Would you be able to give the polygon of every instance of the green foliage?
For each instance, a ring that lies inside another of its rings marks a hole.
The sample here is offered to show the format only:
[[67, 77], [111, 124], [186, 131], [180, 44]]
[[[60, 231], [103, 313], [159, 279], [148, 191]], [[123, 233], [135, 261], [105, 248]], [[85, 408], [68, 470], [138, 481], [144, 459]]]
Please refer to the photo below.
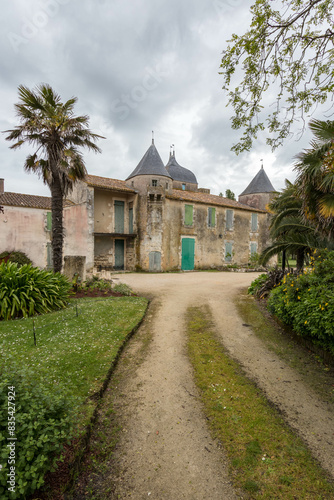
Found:
[[123, 283], [119, 283], [114, 286], [113, 290], [123, 295], [128, 296], [132, 295], [133, 293], [132, 289], [127, 284]]
[[334, 251], [322, 251], [316, 257], [314, 262], [312, 258], [312, 267], [298, 276], [294, 276], [289, 274], [283, 279], [282, 284], [270, 293], [268, 304], [269, 310], [285, 323], [289, 325], [300, 335], [310, 339], [316, 344], [329, 351], [334, 355]]
[[67, 279], [61, 274], [43, 270], [33, 267], [29, 263], [20, 267], [17, 263], [0, 263], [0, 319], [12, 319], [18, 317], [27, 317], [48, 312], [65, 307], [67, 303], [71, 286]]
[[232, 200], [236, 200], [235, 195], [235, 193], [229, 189], [228, 188], [225, 192], [225, 197]]
[[257, 292], [267, 281], [268, 276], [267, 273], [262, 273], [262, 274], [258, 276], [255, 280], [253, 280], [249, 288], [248, 289], [248, 294], [252, 295], [256, 295]]
[[6, 261], [15, 262], [20, 265], [28, 264], [32, 264], [32, 262], [26, 254], [22, 252], [18, 251], [9, 252], [5, 251], [0, 254], [0, 262], [4, 260]]
[[[318, 105], [324, 103], [334, 90], [333, 69], [334, 54], [333, 48], [334, 0], [320, 0], [309, 2], [297, 0], [280, 0], [276, 2], [269, 0], [254, 0], [251, 10], [252, 18], [249, 28], [244, 34], [233, 34], [228, 46], [223, 52], [221, 67], [224, 82], [223, 89], [227, 91], [229, 103], [233, 108], [232, 127], [236, 129], [242, 128], [244, 132], [238, 143], [231, 148], [237, 153], [251, 149], [253, 141], [259, 132], [266, 130], [269, 134], [266, 141], [273, 148], [279, 146], [290, 133], [291, 126], [299, 118], [302, 124], [305, 115]], [[269, 89], [277, 97], [270, 107], [264, 109], [263, 102]]]
[[[32, 370], [20, 368], [6, 358], [6, 364], [0, 362], [0, 423], [1, 463], [3, 467], [0, 477], [0, 499], [22, 499], [42, 486], [45, 473], [53, 467], [63, 448], [64, 444], [72, 438], [75, 432], [75, 425], [77, 410], [77, 403], [76, 398], [68, 394], [64, 388], [58, 385], [54, 385], [52, 380], [46, 378], [38, 382]], [[7, 480], [10, 467], [15, 467], [15, 492], [9, 490]], [[14, 441], [8, 441], [9, 431], [18, 439]], [[9, 443], [14, 444], [11, 451]], [[11, 423], [15, 421], [15, 426]]]
[[93, 291], [91, 290], [106, 291], [111, 291], [112, 289], [112, 280], [110, 280], [102, 279], [96, 276], [93, 276], [93, 277], [89, 279], [83, 283], [78, 288], [78, 290], [84, 290], [82, 291], [88, 290]]
[[266, 273], [261, 274], [260, 276], [253, 281], [248, 289], [248, 293], [258, 298], [262, 298], [268, 295], [272, 289], [279, 285], [282, 280], [284, 276], [284, 272], [280, 269], [275, 268]]

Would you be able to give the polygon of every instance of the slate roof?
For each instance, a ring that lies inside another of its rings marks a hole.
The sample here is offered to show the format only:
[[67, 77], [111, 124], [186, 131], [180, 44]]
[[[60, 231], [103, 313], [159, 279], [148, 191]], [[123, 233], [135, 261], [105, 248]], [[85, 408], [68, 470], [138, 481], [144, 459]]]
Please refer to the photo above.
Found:
[[248, 194], [261, 193], [275, 192], [276, 191], [264, 170], [263, 166], [253, 179], [248, 186], [240, 195], [240, 196]]
[[127, 180], [133, 177], [140, 175], [152, 175], [163, 176], [171, 178], [170, 174], [168, 173], [154, 144], [154, 140], [152, 140], [152, 143], [137, 166], [131, 174], [127, 178]]
[[187, 201], [196, 203], [200, 203], [208, 205], [212, 205], [221, 206], [233, 209], [233, 208], [245, 210], [253, 212], [258, 212], [263, 213], [267, 211], [263, 210], [257, 209], [241, 203], [237, 201], [215, 195], [199, 192], [188, 191], [173, 189], [171, 193], [166, 193], [166, 198], [182, 201]]
[[32, 208], [36, 208], [48, 210], [51, 210], [51, 198], [42, 196], [22, 194], [10, 192], [6, 192], [0, 195], [0, 205], [9, 206], [23, 207]]
[[135, 193], [135, 190], [130, 188], [126, 186], [126, 182], [122, 180], [108, 178], [92, 175], [87, 174], [85, 178], [85, 182], [90, 186], [105, 189], [111, 190], [122, 191], [131, 193]]
[[197, 180], [196, 177], [192, 171], [179, 165], [175, 157], [175, 153], [173, 153], [170, 157], [168, 162], [166, 166], [166, 169], [171, 176], [173, 180], [190, 183], [194, 183], [197, 184]]

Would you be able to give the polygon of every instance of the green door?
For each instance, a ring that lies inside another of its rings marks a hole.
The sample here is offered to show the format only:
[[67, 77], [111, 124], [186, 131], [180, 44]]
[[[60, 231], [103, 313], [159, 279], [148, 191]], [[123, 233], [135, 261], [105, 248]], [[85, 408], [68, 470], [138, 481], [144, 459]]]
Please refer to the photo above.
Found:
[[181, 269], [184, 270], [192, 270], [194, 269], [194, 265], [195, 243], [195, 239], [191, 238], [183, 238], [182, 241], [182, 258]]
[[118, 270], [123, 270], [124, 268], [124, 240], [116, 239], [115, 240], [115, 263], [114, 268]]
[[124, 233], [124, 202], [122, 201], [116, 201], [114, 202], [115, 216], [115, 233]]

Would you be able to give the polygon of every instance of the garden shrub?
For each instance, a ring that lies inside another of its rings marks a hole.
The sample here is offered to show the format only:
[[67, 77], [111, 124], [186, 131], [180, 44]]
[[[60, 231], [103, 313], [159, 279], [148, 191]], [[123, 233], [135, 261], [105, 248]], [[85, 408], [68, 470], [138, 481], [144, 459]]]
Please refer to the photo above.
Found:
[[[38, 381], [31, 370], [17, 367], [13, 362], [6, 361], [6, 365], [0, 362], [0, 459], [3, 467], [0, 474], [0, 499], [20, 499], [25, 498], [43, 485], [45, 473], [54, 468], [56, 462], [60, 457], [61, 452], [65, 443], [70, 441], [75, 435], [75, 423], [78, 413], [78, 404], [76, 398], [67, 394], [63, 388], [58, 385], [54, 385], [53, 381], [45, 379]], [[10, 489], [12, 485], [8, 483], [10, 470], [15, 472], [14, 490]], [[16, 437], [16, 441], [9, 441], [9, 437]], [[11, 443], [12, 449], [7, 445]]]
[[275, 288], [270, 294], [268, 301], [268, 309], [281, 320], [292, 327], [298, 334], [312, 340], [316, 344], [320, 346], [324, 349], [334, 354], [334, 252], [322, 251], [315, 259], [311, 258], [311, 267], [298, 276], [288, 275], [283, 278], [282, 284]]
[[253, 295], [258, 298], [263, 298], [267, 296], [273, 288], [280, 284], [284, 276], [284, 271], [280, 269], [276, 268], [275, 269], [271, 269], [268, 273], [264, 273], [259, 276], [253, 281], [248, 289], [248, 293]]
[[131, 287], [124, 283], [117, 283], [113, 288], [114, 291], [120, 293], [125, 296], [131, 296], [133, 293]]
[[252, 282], [248, 289], [248, 294], [252, 295], [256, 295], [258, 290], [266, 283], [268, 277], [267, 273], [263, 273], [260, 275], [254, 280]]
[[34, 315], [48, 312], [65, 307], [68, 301], [69, 293], [71, 285], [67, 279], [61, 274], [36, 268], [29, 264], [26, 264], [20, 267], [17, 263], [3, 262], [0, 265], [0, 319], [6, 320], [18, 317], [28, 317]]
[[17, 264], [21, 266], [25, 264], [32, 264], [32, 262], [26, 254], [22, 252], [18, 251], [8, 252], [7, 251], [0, 254], [0, 263], [3, 261], [8, 262], [8, 261], [12, 262], [16, 262]]

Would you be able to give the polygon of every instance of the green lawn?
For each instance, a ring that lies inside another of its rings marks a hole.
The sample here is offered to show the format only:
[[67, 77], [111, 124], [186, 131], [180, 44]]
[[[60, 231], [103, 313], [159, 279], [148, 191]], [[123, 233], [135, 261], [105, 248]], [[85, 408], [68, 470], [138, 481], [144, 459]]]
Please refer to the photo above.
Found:
[[[77, 301], [71, 300], [70, 306], [66, 309], [32, 318], [0, 322], [0, 356], [6, 359], [11, 358], [21, 366], [27, 366], [33, 369], [37, 378], [46, 378], [46, 383], [65, 386], [84, 403], [88, 397], [100, 390], [108, 372], [121, 346], [129, 334], [136, 326], [144, 316], [148, 301], [141, 297], [112, 297], [103, 299], [81, 299]], [[95, 405], [86, 403], [83, 413], [85, 423], [90, 416]], [[34, 343], [34, 327], [36, 338], [36, 347]]]

